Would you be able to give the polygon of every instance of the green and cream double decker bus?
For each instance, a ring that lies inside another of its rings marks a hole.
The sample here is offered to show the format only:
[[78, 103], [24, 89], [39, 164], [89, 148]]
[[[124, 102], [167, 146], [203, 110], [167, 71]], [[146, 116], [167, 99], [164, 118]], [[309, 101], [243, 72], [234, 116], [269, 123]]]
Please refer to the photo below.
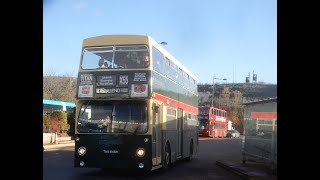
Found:
[[139, 35], [105, 35], [85, 39], [83, 42], [81, 58], [78, 75], [77, 90], [75, 138], [75, 148], [74, 167], [114, 168], [133, 169], [148, 171], [160, 168], [167, 169], [170, 164], [180, 159], [190, 160], [197, 152], [198, 142], [198, 98], [196, 77], [165, 49], [149, 36]]

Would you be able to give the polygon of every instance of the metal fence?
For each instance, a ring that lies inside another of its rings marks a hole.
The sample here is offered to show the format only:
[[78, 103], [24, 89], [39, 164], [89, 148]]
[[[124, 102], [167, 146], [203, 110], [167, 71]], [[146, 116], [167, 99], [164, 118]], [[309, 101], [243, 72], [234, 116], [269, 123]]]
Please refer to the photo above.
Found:
[[274, 120], [267, 120], [269, 121], [261, 120], [254, 120], [244, 120], [244, 133], [242, 145], [242, 159], [244, 164], [248, 161], [252, 161], [265, 164], [273, 170], [276, 171], [277, 167], [277, 128], [276, 124]]

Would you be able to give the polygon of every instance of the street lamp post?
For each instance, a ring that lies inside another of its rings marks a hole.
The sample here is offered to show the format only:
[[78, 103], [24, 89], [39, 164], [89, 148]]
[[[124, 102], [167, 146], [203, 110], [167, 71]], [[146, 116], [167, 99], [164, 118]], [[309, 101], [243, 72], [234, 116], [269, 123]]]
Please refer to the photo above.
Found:
[[214, 79], [221, 80], [228, 80], [225, 78], [221, 79], [219, 78], [215, 78], [215, 75], [213, 75], [213, 81], [212, 94], [212, 99], [211, 106], [213, 107], [214, 91]]

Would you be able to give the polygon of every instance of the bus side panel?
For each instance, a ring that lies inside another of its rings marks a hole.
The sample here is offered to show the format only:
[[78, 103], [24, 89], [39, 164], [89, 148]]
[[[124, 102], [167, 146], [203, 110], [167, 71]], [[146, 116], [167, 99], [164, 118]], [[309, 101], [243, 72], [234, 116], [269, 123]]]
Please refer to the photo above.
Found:
[[192, 125], [188, 125], [186, 116], [184, 116], [184, 121], [183, 138], [183, 158], [189, 157], [190, 153], [190, 141], [193, 140], [193, 154], [195, 154], [197, 153], [198, 145], [198, 133], [197, 126]]
[[[157, 93], [161, 95], [178, 101], [184, 104], [198, 108], [198, 96], [188, 91], [179, 85], [175, 83], [161, 75], [156, 72], [151, 71], [152, 79], [152, 93]], [[168, 120], [170, 119], [165, 109], [163, 114], [164, 119], [162, 134], [162, 155], [167, 141], [170, 143], [171, 155], [171, 162], [176, 162], [176, 157], [181, 155], [181, 154], [178, 154], [178, 147], [179, 145], [178, 136], [179, 138], [177, 126], [178, 124], [177, 119], [178, 117], [177, 114], [174, 120]], [[195, 144], [198, 134], [198, 128], [190, 129], [190, 133], [183, 130], [180, 131], [182, 138], [182, 157], [186, 155], [189, 156], [190, 139], [193, 138], [194, 144]], [[179, 107], [176, 103], [174, 107], [170, 107], [175, 110], [176, 110], [176, 114]], [[169, 108], [164, 106], [164, 109]], [[168, 103], [166, 101], [164, 104]], [[185, 109], [182, 110], [185, 112]]]
[[183, 158], [189, 157], [190, 151], [189, 147], [191, 136], [191, 134], [189, 130], [184, 130], [183, 146], [184, 151], [183, 152]]
[[184, 123], [183, 136], [183, 158], [185, 158], [189, 156], [189, 146], [191, 135], [189, 128], [187, 124], [187, 118], [185, 115], [183, 118]]
[[181, 102], [189, 105], [194, 107], [198, 107], [198, 96], [195, 95], [191, 93], [177, 84], [167, 79], [161, 75], [155, 72], [151, 72], [152, 78], [152, 92], [154, 93], [158, 93], [164, 96], [177, 100]]
[[[198, 133], [197, 126], [193, 125], [187, 124], [187, 116], [183, 116], [183, 130], [181, 131], [182, 135], [182, 148], [183, 146], [182, 153], [182, 158], [184, 158], [189, 157], [190, 153], [190, 141], [193, 140], [193, 148], [194, 146], [193, 153], [195, 154], [197, 153], [198, 139]], [[174, 121], [168, 121], [168, 118], [166, 123], [165, 121], [165, 125], [166, 129], [163, 129], [162, 133], [163, 135], [163, 145], [162, 152], [167, 142], [171, 143], [170, 144], [171, 156], [171, 162], [175, 162], [177, 157], [180, 156], [177, 152], [178, 152], [178, 131], [175, 129], [172, 129], [175, 127], [176, 128], [176, 124], [178, 124]], [[173, 127], [173, 123], [174, 123], [174, 127]]]
[[177, 118], [173, 116], [168, 114], [168, 107], [165, 107], [165, 108], [163, 116], [165, 117], [165, 121], [163, 124], [163, 129], [162, 134], [163, 132], [163, 138], [161, 139], [165, 140], [163, 142], [162, 150], [164, 150], [164, 148], [167, 142], [169, 142], [171, 154], [171, 162], [175, 162], [177, 154], [178, 137], [177, 124]]
[[175, 130], [164, 130], [162, 131], [163, 135], [163, 140], [164, 138], [162, 152], [164, 152], [164, 148], [167, 142], [169, 142], [170, 146], [171, 154], [171, 163], [175, 162], [177, 157], [177, 148], [178, 140], [177, 131]]

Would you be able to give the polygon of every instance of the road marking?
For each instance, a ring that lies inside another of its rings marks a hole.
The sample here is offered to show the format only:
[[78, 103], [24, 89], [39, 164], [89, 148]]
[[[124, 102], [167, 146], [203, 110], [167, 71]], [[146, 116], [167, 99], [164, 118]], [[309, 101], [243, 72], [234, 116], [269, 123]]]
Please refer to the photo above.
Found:
[[44, 160], [55, 159], [61, 158], [63, 156], [61, 155], [57, 155], [53, 156], [45, 157]]

